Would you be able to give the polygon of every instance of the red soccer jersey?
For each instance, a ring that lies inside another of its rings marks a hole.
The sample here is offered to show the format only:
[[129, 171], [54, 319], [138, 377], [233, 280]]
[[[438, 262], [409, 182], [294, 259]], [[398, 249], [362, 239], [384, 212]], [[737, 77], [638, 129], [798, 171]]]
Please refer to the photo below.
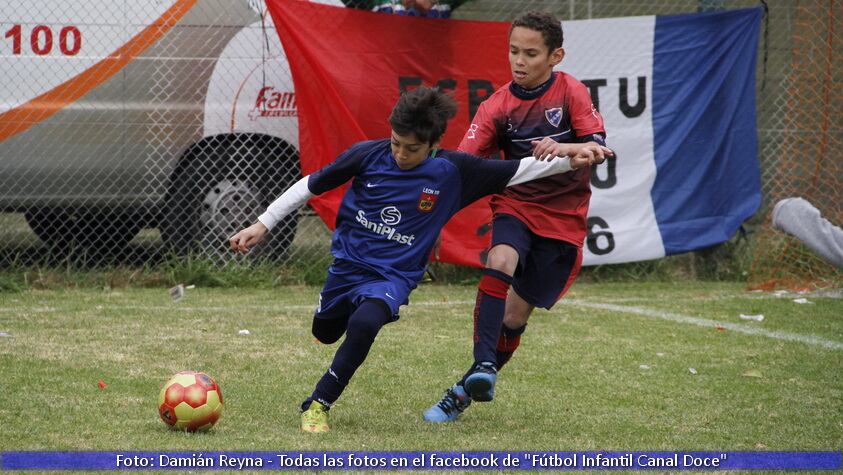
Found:
[[[459, 146], [459, 150], [475, 155], [488, 157], [500, 151], [505, 159], [519, 159], [533, 155], [531, 141], [549, 137], [559, 142], [574, 142], [576, 138], [596, 133], [605, 134], [603, 119], [593, 105], [587, 88], [575, 78], [563, 72], [554, 72], [551, 80], [536, 91], [525, 92], [507, 83], [481, 104], [469, 128]], [[505, 213], [518, 217], [537, 235], [565, 241], [581, 247], [587, 232], [586, 222], [590, 196], [590, 167], [507, 188], [502, 194], [492, 196], [491, 205], [494, 214]]]

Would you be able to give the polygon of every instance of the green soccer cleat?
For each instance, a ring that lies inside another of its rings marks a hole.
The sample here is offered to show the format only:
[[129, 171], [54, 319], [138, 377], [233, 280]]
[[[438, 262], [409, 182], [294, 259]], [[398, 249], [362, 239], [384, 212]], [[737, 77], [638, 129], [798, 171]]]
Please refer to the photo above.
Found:
[[330, 431], [329, 422], [329, 418], [328, 407], [327, 407], [316, 401], [313, 400], [309, 408], [301, 413], [301, 428], [303, 432], [318, 433], [324, 433]]

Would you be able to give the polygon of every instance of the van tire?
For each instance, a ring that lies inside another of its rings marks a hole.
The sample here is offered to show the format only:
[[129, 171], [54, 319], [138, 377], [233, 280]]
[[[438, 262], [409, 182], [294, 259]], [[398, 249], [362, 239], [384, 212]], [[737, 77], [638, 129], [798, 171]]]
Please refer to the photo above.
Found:
[[[182, 159], [173, 174], [161, 217], [160, 227], [163, 239], [172, 252], [180, 256], [194, 252], [214, 260], [228, 261], [234, 254], [228, 249], [228, 238], [241, 229], [255, 222], [268, 205], [300, 177], [299, 155], [294, 147], [277, 138], [260, 135], [239, 135], [235, 136], [214, 136], [191, 148]], [[294, 213], [278, 223], [266, 239], [250, 253], [254, 258], [285, 259], [296, 232], [299, 217]]]

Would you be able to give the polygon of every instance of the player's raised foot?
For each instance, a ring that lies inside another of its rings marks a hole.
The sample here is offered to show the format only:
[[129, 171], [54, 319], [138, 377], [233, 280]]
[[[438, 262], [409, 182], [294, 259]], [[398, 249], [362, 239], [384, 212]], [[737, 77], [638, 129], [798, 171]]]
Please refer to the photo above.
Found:
[[445, 393], [441, 400], [424, 412], [424, 420], [428, 422], [439, 423], [456, 421], [462, 413], [471, 403], [471, 399], [462, 386], [456, 384], [445, 391]]
[[318, 433], [324, 433], [329, 431], [329, 413], [327, 407], [316, 401], [312, 401], [310, 407], [301, 413], [301, 428], [303, 432]]
[[493, 363], [485, 362], [475, 365], [473, 372], [465, 379], [465, 390], [472, 399], [479, 402], [487, 402], [493, 400], [497, 369]]

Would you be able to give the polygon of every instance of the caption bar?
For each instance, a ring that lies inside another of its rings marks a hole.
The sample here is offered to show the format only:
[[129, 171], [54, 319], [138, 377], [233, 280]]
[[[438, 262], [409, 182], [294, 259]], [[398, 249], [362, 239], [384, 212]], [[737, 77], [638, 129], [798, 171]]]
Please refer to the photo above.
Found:
[[314, 470], [465, 470], [662, 470], [666, 468], [673, 470], [838, 470], [843, 468], [843, 455], [839, 452], [557, 452], [272, 452], [50, 452], [21, 451], [17, 452], [0, 452], [0, 470], [160, 470], [165, 469], [232, 470], [244, 469], [285, 470], [309, 469]]

